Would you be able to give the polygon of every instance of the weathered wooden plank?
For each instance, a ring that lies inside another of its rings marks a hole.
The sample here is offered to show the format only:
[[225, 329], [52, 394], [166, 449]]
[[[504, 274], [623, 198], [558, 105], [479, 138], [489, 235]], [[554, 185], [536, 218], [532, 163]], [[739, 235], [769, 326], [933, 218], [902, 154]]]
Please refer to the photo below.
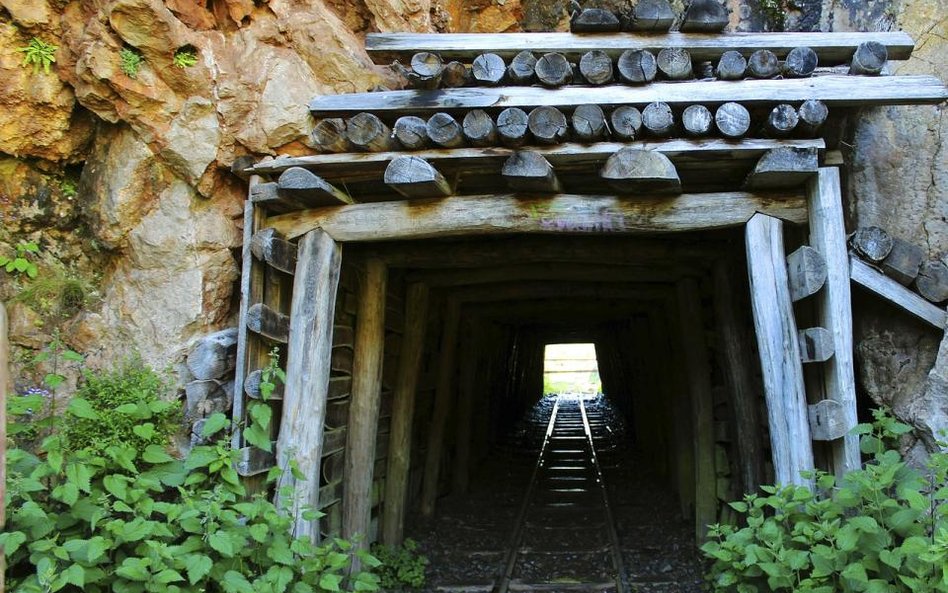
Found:
[[748, 177], [745, 187], [752, 190], [779, 189], [801, 186], [807, 179], [815, 174], [818, 168], [818, 152], [814, 149], [802, 149], [790, 147], [780, 147], [771, 150], [761, 157], [754, 169]]
[[850, 276], [852, 281], [913, 315], [940, 330], [945, 330], [948, 317], [944, 309], [932, 304], [894, 280], [885, 276], [857, 258], [853, 257], [850, 261]]
[[661, 153], [652, 151], [644, 151], [633, 148], [624, 148], [608, 159], [600, 174], [617, 191], [625, 193], [679, 193], [681, 189], [681, 183], [676, 169], [670, 159]]
[[734, 427], [743, 491], [754, 492], [763, 483], [763, 446], [759, 415], [759, 389], [755, 381], [755, 368], [759, 365], [751, 359], [755, 355], [750, 335], [738, 316], [742, 302], [735, 292], [736, 282], [734, 270], [727, 260], [719, 259], [714, 263], [713, 272], [715, 317], [717, 321], [719, 350], [723, 361], [722, 368], [734, 415]]
[[828, 360], [833, 356], [835, 348], [832, 334], [828, 329], [818, 327], [804, 329], [798, 332], [798, 342], [800, 346], [801, 358], [802, 363], [824, 362]]
[[536, 152], [528, 151], [517, 151], [505, 162], [501, 172], [509, 187], [515, 191], [558, 193], [563, 190], [553, 168], [547, 160]]
[[[5, 305], [0, 301], [0, 531], [4, 528], [6, 521], [6, 474], [7, 432], [6, 424], [7, 418], [6, 409], [8, 395], [12, 394], [13, 390], [12, 374], [10, 370], [10, 351], [8, 318]], [[5, 567], [5, 562], [0, 559], [0, 590], [4, 589]], [[4, 558], [4, 546], [0, 545], [0, 558]]]
[[328, 401], [325, 416], [325, 430], [331, 430], [346, 427], [348, 423], [349, 411], [349, 398]]
[[412, 282], [422, 282], [432, 288], [462, 286], [508, 282], [513, 280], [526, 281], [546, 280], [552, 278], [562, 279], [563, 282], [627, 282], [631, 279], [644, 283], [666, 283], [675, 281], [684, 275], [701, 276], [705, 266], [682, 263], [675, 265], [659, 266], [630, 262], [603, 263], [595, 265], [588, 263], [562, 263], [552, 264], [539, 262], [532, 264], [508, 264], [494, 265], [473, 269], [456, 268], [440, 270], [413, 271], [406, 275], [406, 280]]
[[684, 356], [684, 370], [690, 391], [692, 440], [695, 460], [695, 532], [698, 542], [705, 539], [709, 525], [717, 522], [717, 499], [715, 495], [715, 445], [713, 425], [714, 420], [713, 401], [711, 391], [711, 373], [702, 315], [701, 291], [697, 281], [686, 277], [677, 283], [677, 295], [681, 345]]
[[344, 479], [342, 536], [354, 542], [357, 547], [368, 548], [371, 517], [371, 495], [380, 403], [382, 362], [384, 354], [384, 327], [387, 272], [385, 264], [377, 259], [369, 259], [365, 264], [365, 269], [359, 289], [359, 309], [356, 320], [352, 384], [347, 431], [346, 461]]
[[425, 34], [369, 33], [366, 39], [366, 49], [376, 63], [385, 64], [399, 58], [404, 60], [418, 51], [436, 52], [444, 59], [456, 59], [469, 62], [478, 54], [488, 51], [510, 59], [526, 47], [537, 53], [560, 52], [575, 60], [588, 51], [601, 50], [615, 57], [628, 49], [645, 49], [656, 53], [666, 47], [687, 49], [697, 61], [716, 61], [725, 51], [738, 51], [746, 56], [758, 49], [769, 49], [782, 58], [798, 46], [808, 46], [817, 52], [823, 66], [848, 64], [860, 43], [875, 41], [886, 47], [889, 59], [902, 60], [910, 58], [914, 45], [912, 38], [904, 32], [866, 32], [860, 33], [842, 32], [822, 33], [794, 32], [790, 33], [756, 32], [751, 33], [693, 34], [672, 33], [644, 36], [636, 34], [580, 35], [565, 33], [469, 34]]
[[826, 75], [807, 79], [675, 82], [655, 83], [641, 87], [609, 86], [593, 88], [572, 86], [549, 90], [538, 87], [517, 87], [444, 89], [436, 91], [394, 91], [321, 96], [311, 100], [309, 107], [315, 117], [330, 117], [362, 111], [372, 111], [381, 115], [394, 116], [407, 112], [414, 113], [476, 109], [500, 109], [513, 107], [530, 109], [540, 106], [570, 109], [593, 101], [603, 107], [627, 104], [645, 104], [661, 101], [674, 106], [690, 105], [698, 96], [704, 104], [719, 104], [729, 101], [749, 105], [772, 103], [800, 103], [809, 99], [821, 100], [831, 108], [837, 106], [854, 107], [876, 105], [919, 104], [938, 104], [948, 98], [948, 91], [938, 78], [926, 75], [879, 77], [853, 77], [842, 75]]
[[[324, 417], [330, 378], [330, 357], [333, 323], [341, 262], [341, 248], [324, 232], [315, 229], [300, 240], [298, 260], [292, 297], [286, 375], [280, 430], [276, 447], [277, 461], [284, 470], [276, 489], [288, 488], [296, 494], [287, 502], [289, 514], [294, 518], [294, 536], [318, 538], [318, 520], [308, 520], [303, 517], [305, 509], [319, 507], [318, 471], [323, 449]], [[307, 479], [298, 481], [288, 467], [291, 459], [295, 459], [298, 469]]]
[[353, 365], [354, 356], [352, 347], [339, 346], [332, 349], [331, 356], [331, 370], [335, 373], [342, 373], [351, 376]]
[[447, 196], [453, 194], [453, 188], [440, 172], [422, 158], [414, 155], [410, 156], [398, 156], [391, 161], [385, 171], [383, 180], [386, 184], [400, 194], [408, 198], [427, 198]]
[[[713, 159], [720, 162], [757, 160], [768, 151], [782, 146], [823, 151], [826, 145], [822, 139], [790, 139], [781, 141], [770, 139], [744, 139], [737, 141], [718, 139], [668, 139], [638, 141], [631, 145], [626, 142], [603, 142], [591, 144], [567, 143], [551, 146], [536, 146], [529, 149], [545, 157], [554, 167], [600, 166], [616, 152], [628, 146], [659, 152], [670, 158], [679, 167], [693, 159], [705, 162]], [[327, 178], [340, 179], [346, 182], [358, 180], [370, 181], [379, 179], [391, 160], [405, 154], [398, 152], [356, 153], [318, 155], [277, 159], [259, 163], [253, 167], [253, 173], [272, 174], [292, 166], [308, 167]], [[496, 172], [517, 149], [499, 147], [445, 150], [441, 149], [416, 151], [411, 154], [427, 161], [437, 168], [444, 167], [474, 171]], [[610, 115], [614, 130], [621, 138], [630, 140], [638, 134], [642, 126], [641, 113], [633, 107], [621, 107]], [[523, 126], [526, 130], [526, 115]]]
[[433, 516], [438, 492], [440, 473], [441, 456], [444, 446], [443, 442], [448, 418], [450, 413], [455, 385], [454, 378], [459, 327], [460, 305], [457, 300], [449, 299], [447, 303], [443, 322], [441, 339], [439, 347], [438, 378], [429, 430], [420, 506], [421, 515], [425, 517]]
[[327, 456], [337, 452], [345, 450], [346, 442], [346, 428], [341, 428], [337, 429], [324, 431], [323, 446], [323, 455]]
[[904, 286], [910, 286], [916, 279], [925, 256], [924, 251], [918, 246], [896, 237], [892, 237], [893, 244], [890, 252], [881, 265], [882, 272], [887, 276], [892, 278]]
[[833, 400], [826, 399], [808, 406], [808, 416], [811, 434], [814, 441], [832, 441], [843, 438], [850, 431], [844, 408], [840, 403]]
[[[259, 183], [260, 182], [250, 185], [249, 201], [256, 205], [267, 209], [267, 211], [276, 213], [285, 212], [307, 208], [312, 206], [308, 202], [294, 199], [280, 193], [277, 182]], [[275, 159], [270, 159], [262, 162], [265, 163], [271, 162]], [[280, 170], [281, 172], [289, 167], [283, 167]]]
[[273, 229], [267, 228], [254, 233], [251, 242], [251, 251], [256, 258], [261, 260], [281, 271], [291, 274], [295, 273], [297, 254], [297, 246], [287, 241]]
[[802, 477], [799, 472], [812, 470], [814, 466], [805, 392], [796, 325], [788, 287], [781, 221], [759, 213], [749, 220], [746, 227], [746, 249], [751, 290], [752, 309], [762, 370], [775, 477], [778, 484], [812, 485], [812, 481]]
[[269, 452], [254, 446], [248, 446], [239, 449], [235, 467], [236, 472], [243, 477], [249, 477], [265, 473], [276, 466], [276, 457], [273, 452]]
[[820, 252], [808, 246], [801, 246], [787, 257], [787, 264], [791, 299], [795, 302], [812, 295], [819, 291], [824, 286], [827, 276], [826, 263]]
[[271, 218], [267, 223], [292, 239], [314, 228], [321, 228], [340, 241], [373, 241], [458, 236], [474, 234], [538, 233], [604, 233], [675, 232], [740, 226], [758, 211], [793, 222], [804, 222], [806, 215], [806, 202], [801, 198], [770, 195], [765, 196], [741, 192], [686, 194], [670, 197], [661, 194], [623, 197], [560, 194], [550, 197], [524, 197], [514, 194], [455, 197], [438, 200], [375, 203], [305, 211]]
[[[857, 418], [854, 366], [854, 349], [852, 323], [851, 289], [844, 217], [838, 168], [821, 168], [806, 186], [809, 205], [810, 245], [823, 254], [827, 267], [827, 279], [825, 287], [815, 296], [818, 312], [816, 321], [818, 325], [831, 331], [836, 354], [823, 366], [823, 391], [825, 398], [835, 400], [843, 406], [847, 420], [847, 431], [855, 427]], [[862, 466], [858, 435], [848, 433], [845, 437], [832, 445], [834, 471], [839, 477]]]
[[340, 204], [352, 204], [353, 200], [349, 195], [333, 186], [307, 169], [299, 167], [293, 167], [283, 171], [277, 183], [279, 193], [292, 200], [308, 205], [309, 207], [326, 206]]
[[460, 347], [459, 374], [458, 378], [455, 444], [455, 462], [452, 469], [452, 495], [467, 495], [470, 481], [473, 412], [475, 403], [475, 390], [479, 379], [478, 372], [479, 356], [484, 346], [480, 343], [483, 327], [471, 319], [467, 319], [463, 324], [463, 341]]
[[253, 305], [248, 309], [246, 317], [246, 326], [250, 331], [263, 336], [280, 343], [287, 343], [290, 326], [290, 317], [274, 310], [266, 304], [258, 303]]
[[406, 322], [398, 365], [398, 372], [394, 387], [385, 492], [385, 505], [382, 517], [382, 542], [390, 545], [396, 545], [402, 541], [406, 513], [411, 457], [411, 441], [416, 394], [423, 355], [427, 325], [429, 290], [425, 284], [413, 283], [408, 286], [406, 298]]
[[948, 264], [939, 259], [934, 259], [924, 263], [920, 266], [918, 275], [915, 279], [914, 285], [919, 294], [928, 301], [935, 303], [941, 303], [948, 300]]

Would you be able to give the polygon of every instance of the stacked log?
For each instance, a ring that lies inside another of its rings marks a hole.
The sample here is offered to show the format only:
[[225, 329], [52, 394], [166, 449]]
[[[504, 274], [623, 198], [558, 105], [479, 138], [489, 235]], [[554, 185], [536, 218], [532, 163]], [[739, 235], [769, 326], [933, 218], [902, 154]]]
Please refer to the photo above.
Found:
[[860, 227], [850, 236], [849, 241], [851, 253], [875, 267], [887, 276], [904, 286], [912, 288], [927, 301], [938, 304], [948, 301], [948, 266], [943, 258], [926, 260], [925, 251], [917, 245], [890, 234], [882, 228], [877, 226]]
[[208, 335], [195, 342], [186, 356], [185, 363], [189, 376], [184, 388], [185, 410], [185, 418], [192, 424], [191, 444], [194, 446], [203, 442], [201, 434], [205, 419], [216, 412], [229, 414], [233, 403], [234, 393], [233, 373], [236, 359], [237, 331], [235, 327]]

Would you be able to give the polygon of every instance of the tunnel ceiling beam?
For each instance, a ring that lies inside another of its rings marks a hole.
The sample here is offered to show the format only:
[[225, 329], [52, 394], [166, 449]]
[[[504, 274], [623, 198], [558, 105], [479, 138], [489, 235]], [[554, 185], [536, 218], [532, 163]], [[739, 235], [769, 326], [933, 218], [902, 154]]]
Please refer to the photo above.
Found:
[[272, 217], [270, 226], [292, 239], [318, 227], [340, 242], [361, 241], [409, 240], [464, 236], [521, 233], [534, 234], [671, 233], [743, 226], [757, 211], [795, 223], [805, 223], [807, 219], [806, 200], [798, 194], [757, 194], [745, 192], [719, 192], [676, 196], [646, 195], [627, 197], [562, 194], [549, 197], [528, 197], [511, 194], [457, 197], [431, 200], [362, 204], [306, 210]]
[[494, 53], [506, 59], [512, 58], [526, 47], [538, 54], [558, 52], [575, 61], [590, 50], [602, 51], [615, 58], [627, 50], [647, 50], [656, 54], [663, 49], [684, 49], [696, 60], [717, 61], [726, 51], [738, 51], [746, 56], [757, 50], [766, 49], [783, 58], [794, 48], [805, 46], [815, 50], [821, 65], [847, 65], [858, 46], [865, 42], [875, 42], [886, 46], [889, 59], [904, 60], [911, 56], [914, 46], [911, 36], [903, 32], [766, 32], [735, 32], [711, 34], [673, 32], [651, 35], [627, 34], [594, 35], [553, 32], [501, 34], [466, 33], [440, 34], [369, 33], [366, 37], [366, 50], [375, 63], [386, 65], [397, 59], [407, 64], [416, 52], [432, 52], [447, 60], [471, 61], [482, 53]]
[[617, 282], [666, 283], [673, 282], [685, 275], [699, 275], [703, 272], [700, 267], [681, 264], [671, 264], [660, 267], [604, 262], [598, 265], [582, 264], [552, 264], [546, 263], [514, 265], [473, 269], [428, 270], [411, 272], [406, 276], [409, 281], [423, 282], [434, 288], [497, 283], [513, 281], [561, 280], [565, 282]]

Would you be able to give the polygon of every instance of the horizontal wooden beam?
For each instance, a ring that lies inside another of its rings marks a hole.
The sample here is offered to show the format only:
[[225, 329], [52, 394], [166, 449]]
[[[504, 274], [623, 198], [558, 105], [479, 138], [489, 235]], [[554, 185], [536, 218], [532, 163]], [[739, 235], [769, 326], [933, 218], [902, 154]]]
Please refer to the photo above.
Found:
[[940, 330], [944, 331], [948, 322], [948, 314], [944, 309], [932, 304], [910, 290], [855, 257], [850, 257], [850, 276], [852, 281]]
[[589, 51], [600, 50], [615, 58], [627, 50], [648, 50], [655, 54], [666, 48], [679, 48], [687, 50], [695, 61], [716, 61], [725, 51], [738, 51], [747, 57], [756, 50], [767, 49], [783, 59], [794, 47], [807, 46], [816, 52], [822, 66], [849, 63], [860, 42], [875, 41], [885, 45], [890, 59], [901, 60], [910, 58], [915, 43], [907, 33], [898, 32], [845, 33], [841, 32], [825, 33], [794, 32], [790, 33], [661, 34], [647, 35], [623, 33], [600, 35], [556, 33], [478, 34], [421, 34], [369, 33], [366, 38], [366, 49], [375, 63], [386, 64], [398, 59], [404, 61], [417, 52], [427, 51], [438, 54], [443, 60], [456, 60], [470, 62], [480, 53], [494, 53], [508, 60], [524, 49], [540, 54], [551, 52], [561, 53], [574, 60]]
[[829, 108], [905, 104], [938, 104], [948, 98], [948, 91], [937, 77], [925, 75], [871, 77], [836, 75], [825, 75], [799, 79], [720, 81], [666, 82], [635, 87], [617, 85], [593, 88], [573, 86], [550, 90], [539, 87], [458, 88], [429, 91], [405, 90], [320, 96], [310, 102], [309, 107], [316, 118], [336, 117], [368, 111], [389, 119], [406, 113], [455, 112], [473, 109], [502, 109], [514, 107], [528, 109], [543, 106], [570, 109], [583, 104], [595, 103], [603, 107], [633, 104], [638, 106], [660, 101], [675, 106], [685, 106], [699, 102], [706, 105], [719, 105], [726, 102], [747, 104], [798, 103], [811, 99], [823, 101]]
[[807, 220], [806, 199], [792, 194], [762, 195], [743, 192], [700, 193], [674, 196], [646, 195], [631, 197], [561, 194], [550, 197], [520, 196], [516, 194], [469, 196], [430, 200], [387, 202], [314, 209], [272, 217], [267, 224], [292, 239], [319, 227], [341, 242], [419, 239], [459, 236], [515, 233], [576, 234], [682, 232], [734, 227], [742, 225], [759, 211], [798, 224]]
[[447, 290], [447, 295], [461, 303], [481, 303], [538, 299], [547, 299], [632, 300], [643, 300], [662, 299], [668, 297], [673, 289], [672, 285], [644, 284], [633, 281], [621, 283], [595, 282], [563, 282], [556, 280], [541, 280], [539, 281], [510, 281], [500, 284], [460, 287], [453, 287]]
[[[704, 164], [713, 159], [717, 163], [724, 161], [756, 161], [769, 151], [779, 147], [810, 149], [821, 152], [826, 148], [823, 139], [747, 139], [736, 141], [720, 139], [672, 139], [629, 142], [602, 142], [591, 144], [568, 143], [546, 147], [536, 146], [529, 149], [542, 156], [555, 168], [600, 167], [616, 152], [628, 147], [659, 152], [670, 158], [679, 169], [692, 162]], [[276, 174], [290, 167], [305, 167], [326, 178], [346, 182], [379, 180], [392, 160], [406, 154], [401, 152], [381, 152], [377, 153], [341, 153], [279, 158], [256, 164], [246, 172], [256, 174]], [[423, 159], [436, 168], [457, 169], [469, 174], [473, 172], [499, 172], [508, 158], [518, 150], [512, 148], [490, 147], [484, 148], [437, 149], [413, 151], [411, 155]]]

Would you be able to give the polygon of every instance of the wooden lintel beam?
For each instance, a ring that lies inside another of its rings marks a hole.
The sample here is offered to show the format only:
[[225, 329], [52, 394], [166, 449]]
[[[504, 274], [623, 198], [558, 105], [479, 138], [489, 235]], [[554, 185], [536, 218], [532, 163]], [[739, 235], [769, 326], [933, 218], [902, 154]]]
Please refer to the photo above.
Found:
[[912, 37], [903, 32], [886, 32], [852, 33], [848, 32], [816, 33], [793, 32], [789, 33], [659, 34], [646, 36], [637, 34], [577, 35], [566, 33], [470, 34], [426, 34], [370, 33], [366, 39], [366, 49], [376, 63], [387, 64], [397, 59], [405, 60], [418, 51], [436, 52], [443, 60], [473, 61], [474, 56], [487, 52], [494, 53], [508, 61], [526, 47], [536, 54], [559, 52], [576, 61], [587, 52], [595, 50], [603, 51], [615, 59], [625, 50], [648, 50], [655, 54], [666, 48], [681, 48], [687, 50], [695, 61], [716, 61], [725, 51], [738, 51], [746, 57], [758, 49], [768, 49], [781, 58], [800, 45], [810, 47], [818, 54], [821, 65], [848, 64], [860, 43], [874, 40], [886, 46], [889, 59], [902, 60], [910, 58], [914, 45]]
[[514, 194], [453, 197], [445, 199], [373, 203], [308, 210], [272, 217], [267, 224], [291, 239], [319, 227], [339, 241], [374, 241], [419, 239], [458, 236], [518, 233], [537, 233], [565, 235], [615, 233], [623, 234], [695, 231], [741, 226], [758, 212], [796, 223], [807, 222], [807, 202], [798, 195], [761, 195], [743, 192], [700, 193], [674, 196], [644, 195], [626, 197], [561, 194], [549, 197], [524, 197]]
[[850, 277], [853, 282], [938, 329], [944, 331], [948, 322], [948, 313], [943, 309], [929, 302], [894, 280], [884, 275], [856, 257], [850, 257]]
[[[706, 162], [711, 159], [723, 161], [750, 161], [758, 159], [768, 151], [780, 147], [811, 149], [821, 152], [826, 149], [823, 139], [743, 139], [738, 141], [710, 138], [706, 139], [677, 139], [624, 142], [600, 142], [592, 144], [567, 143], [549, 146], [534, 146], [529, 150], [543, 157], [554, 167], [600, 167], [616, 152], [627, 147], [659, 152], [669, 157], [678, 168], [692, 161]], [[350, 181], [378, 180], [392, 160], [405, 154], [401, 152], [380, 152], [376, 153], [334, 153], [273, 159], [253, 165], [251, 172], [258, 174], [277, 174], [290, 167], [305, 167], [328, 179]], [[435, 167], [463, 168], [467, 172], [474, 170], [499, 171], [507, 159], [517, 151], [513, 148], [490, 147], [485, 148], [434, 149], [413, 151], [411, 155], [423, 159]]]
[[632, 282], [622, 284], [608, 283], [566, 283], [554, 280], [526, 282], [521, 281], [470, 287], [457, 287], [446, 290], [449, 296], [460, 303], [508, 301], [531, 299], [590, 299], [594, 300], [627, 299], [639, 300], [644, 299], [663, 298], [672, 293], [670, 286], [641, 284]]
[[632, 104], [639, 105], [661, 102], [674, 106], [688, 106], [698, 101], [706, 105], [718, 105], [728, 102], [745, 104], [798, 103], [813, 99], [823, 101], [829, 108], [908, 104], [938, 104], [948, 98], [948, 90], [937, 77], [926, 75], [863, 77], [839, 75], [824, 75], [811, 78], [727, 81], [663, 82], [638, 87], [612, 86], [593, 88], [573, 86], [550, 90], [537, 87], [505, 87], [442, 89], [434, 91], [419, 91], [407, 90], [320, 96], [310, 102], [309, 107], [316, 118], [335, 117], [369, 111], [384, 117], [394, 117], [407, 113], [417, 113], [512, 108], [530, 109], [540, 106], [569, 109], [592, 102], [604, 107]]

